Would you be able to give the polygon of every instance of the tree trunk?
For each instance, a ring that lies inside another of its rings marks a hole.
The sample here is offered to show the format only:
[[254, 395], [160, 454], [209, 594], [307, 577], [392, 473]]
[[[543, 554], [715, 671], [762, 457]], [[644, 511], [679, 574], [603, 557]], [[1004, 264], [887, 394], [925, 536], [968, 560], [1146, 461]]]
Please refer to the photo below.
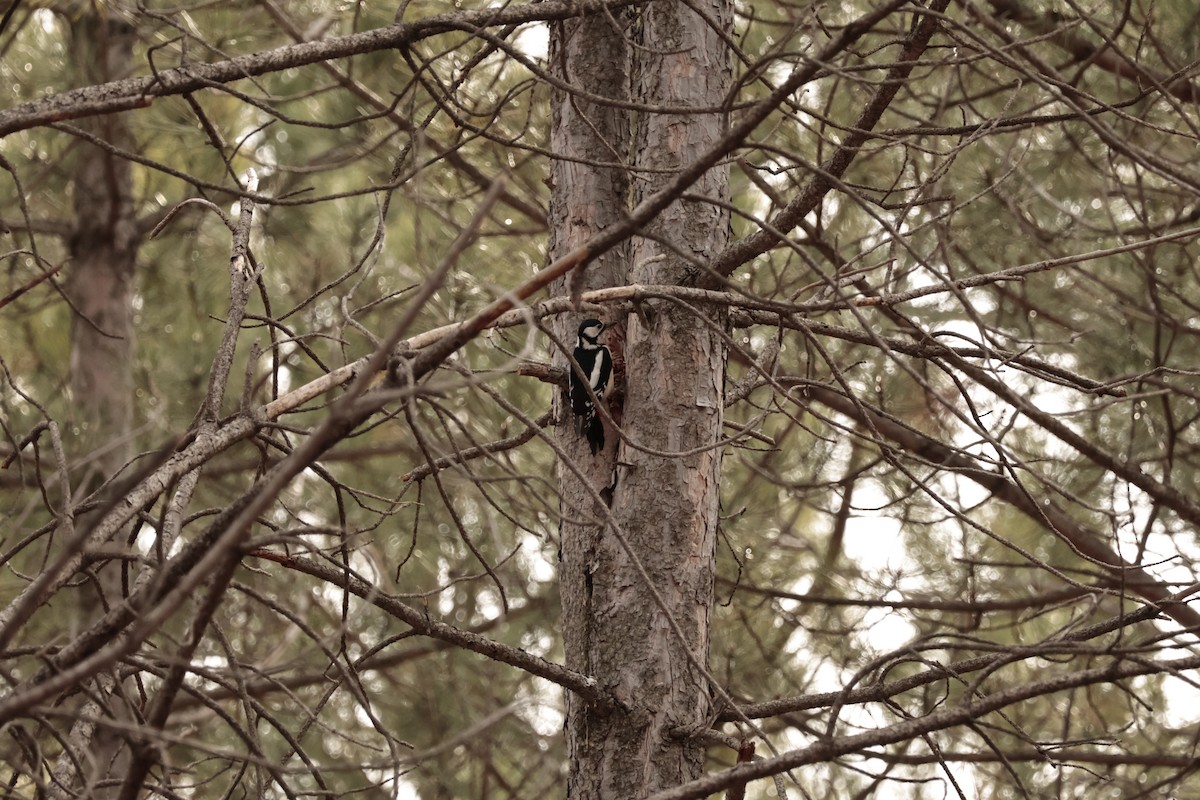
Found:
[[[593, 709], [568, 699], [567, 732], [571, 770], [569, 799], [637, 798], [698, 776], [703, 768], [704, 747], [680, 731], [706, 727], [711, 693], [703, 669], [707, 665], [717, 522], [725, 355], [725, 314], [704, 308], [697, 312], [666, 302], [646, 304], [627, 320], [616, 389], [624, 394], [623, 409], [614, 414], [623, 431], [619, 438], [610, 428], [606, 452], [594, 464], [579, 443], [566, 451], [586, 466], [609, 503], [616, 528], [563, 523], [561, 580], [567, 665], [591, 675], [622, 703], [616, 710]], [[667, 106], [715, 107], [723, 103], [732, 74], [723, 42], [707, 22], [682, 3], [660, 2], [643, 7], [633, 52], [633, 100]], [[678, 202], [667, 209], [634, 244], [623, 271], [626, 282], [676, 283], [688, 264], [658, 240], [702, 260], [726, 244], [730, 221], [725, 211], [704, 203]], [[654, 191], [720, 136], [727, 126], [724, 114], [641, 114], [631, 158], [637, 179], [634, 201]], [[727, 170], [710, 171], [693, 190], [719, 200], [727, 200]], [[581, 519], [591, 507], [591, 499], [571, 493], [570, 481], [562, 481], [567, 515]], [[701, 6], [723, 30], [731, 29], [732, 7], [719, 0]], [[557, 194], [577, 198], [581, 185], [555, 179]], [[581, 84], [586, 73], [568, 63], [568, 77]], [[586, 207], [596, 201], [585, 195], [567, 203]], [[614, 138], [608, 155], [626, 149]], [[574, 317], [560, 326], [573, 335]], [[615, 470], [608, 458], [616, 447]]]
[[[73, 185], [75, 222], [70, 243], [71, 262], [68, 290], [75, 308], [71, 329], [70, 382], [82, 447], [86, 452], [103, 445], [106, 449], [95, 454], [97, 471], [106, 478], [126, 463], [132, 451], [133, 282], [137, 247], [130, 163], [91, 144], [80, 142], [75, 165]], [[81, 86], [126, 76], [132, 63], [133, 29], [118, 19], [99, 12], [85, 12], [72, 24], [76, 60], [83, 72]], [[129, 150], [133, 141], [121, 113], [86, 119], [80, 126], [116, 146]]]
[[[71, 262], [67, 290], [73, 306], [70, 343], [70, 384], [76, 424], [75, 455], [89, 457], [88, 469], [77, 478], [78, 490], [90, 490], [125, 466], [133, 454], [133, 423], [134, 277], [138, 244], [130, 162], [91, 144], [80, 142], [73, 167], [74, 226], [69, 243]], [[79, 764], [65, 752], [54, 767], [55, 781], [48, 795], [52, 798], [73, 796], [72, 791], [81, 790], [86, 797], [114, 797], [128, 763], [129, 749], [116, 727], [89, 722], [90, 718], [118, 717], [123, 725], [137, 721], [134, 715], [126, 712], [114, 675], [100, 674], [70, 736], [74, 752], [88, 755], [82, 775]], [[100, 6], [77, 13], [71, 24], [75, 62], [81, 66], [81, 86], [124, 77], [131, 71], [135, 30]], [[121, 602], [120, 562], [110, 562], [100, 566], [74, 596], [79, 606], [71, 616], [76, 626], [83, 628], [107, 606]], [[124, 114], [112, 114], [83, 120], [79, 126], [122, 150], [134, 149]], [[98, 603], [97, 593], [107, 598]]]
[[[629, 200], [629, 174], [626, 164], [631, 142], [629, 116], [624, 109], [608, 107], [556, 92], [552, 100], [552, 148], [561, 157], [552, 162], [550, 258], [558, 258], [626, 214]], [[560, 530], [560, 577], [566, 666], [588, 674], [593, 673], [594, 620], [592, 577], [603, 540], [603, 511], [595, 506], [596, 495], [609, 499], [617, 449], [615, 432], [607, 425], [606, 445], [595, 457], [572, 423], [570, 405], [560, 392], [556, 399], [557, 441], [578, 473], [563, 462], [558, 464], [558, 481], [563, 515]], [[630, 81], [629, 31], [630, 13], [626, 10], [574, 19], [552, 26], [550, 61], [557, 75], [589, 93], [627, 101]], [[594, 711], [568, 693], [566, 735], [569, 763], [568, 798], [594, 797], [595, 758], [589, 736], [589, 721]], [[629, 243], [622, 243], [587, 266], [580, 290], [619, 285], [624, 281], [629, 252]], [[568, 350], [573, 347], [581, 315], [562, 315], [553, 328]], [[570, 277], [551, 288], [555, 295], [568, 294]], [[618, 358], [621, 350], [611, 333], [605, 334]], [[566, 355], [559, 353], [556, 360], [566, 365]]]

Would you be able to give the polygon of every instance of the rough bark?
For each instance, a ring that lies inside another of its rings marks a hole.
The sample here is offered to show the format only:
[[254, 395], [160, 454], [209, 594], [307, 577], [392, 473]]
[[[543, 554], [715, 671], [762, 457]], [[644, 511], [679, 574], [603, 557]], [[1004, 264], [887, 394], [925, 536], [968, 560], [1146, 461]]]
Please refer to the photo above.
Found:
[[[618, 437], [610, 430], [605, 457], [589, 468], [609, 500], [614, 528], [564, 523], [561, 573], [567, 665], [591, 675], [621, 702], [617, 709], [596, 709], [569, 698], [567, 730], [571, 767], [569, 798], [634, 798], [693, 779], [702, 772], [703, 746], [675, 731], [680, 727], [702, 727], [710, 711], [710, 694], [703, 668], [708, 656], [721, 451], [715, 444], [720, 437], [725, 359], [725, 312], [704, 310], [701, 314], [667, 301], [649, 301], [626, 320], [622, 370], [623, 409], [615, 415], [623, 433]], [[644, 6], [635, 32], [633, 98], [640, 103], [710, 108], [721, 104], [732, 77], [726, 49], [714, 27], [682, 3], [664, 2]], [[701, 260], [726, 245], [729, 226], [728, 214], [711, 205], [692, 201], [672, 203], [647, 227], [651, 237], [636, 240], [621, 277], [628, 282], [674, 283], [685, 273], [686, 262], [657, 242], [661, 239]], [[718, 140], [727, 125], [723, 114], [641, 114], [631, 156], [637, 180], [634, 203], [666, 185], [677, 171]], [[707, 172], [693, 188], [698, 194], [727, 199], [727, 171], [718, 167]], [[700, 5], [721, 31], [730, 26], [732, 8], [721, 0]], [[559, 195], [579, 196], [579, 183], [555, 179]], [[590, 274], [585, 289], [609, 284], [613, 274]], [[564, 497], [586, 510], [591, 500], [570, 494], [570, 481], [564, 481]], [[587, 462], [586, 449], [573, 445], [577, 463]], [[570, 218], [583, 227], [600, 221]], [[585, 194], [584, 207], [599, 201]], [[560, 323], [564, 334], [575, 319]], [[582, 80], [581, 64], [571, 77]]]
[[[557, 93], [553, 107], [552, 148], [562, 157], [552, 165], [551, 259], [557, 258], [626, 215], [630, 175], [622, 165], [629, 148], [629, 113]], [[570, 421], [570, 407], [561, 396], [557, 399], [558, 443], [588, 483], [565, 464], [559, 464], [559, 483], [563, 506], [563, 522], [560, 529], [560, 588], [563, 606], [565, 665], [589, 675], [593, 670], [590, 653], [593, 636], [591, 574], [603, 534], [593, 492], [608, 494], [614, 465], [616, 437], [609, 426], [606, 447], [594, 457]], [[616, 13], [612, 16], [592, 17], [556, 24], [551, 42], [552, 66], [560, 76], [590, 93], [627, 100], [629, 91], [628, 14]], [[567, 797], [591, 797], [592, 765], [582, 752], [588, 748], [586, 719], [593, 713], [577, 695], [567, 694], [567, 740], [571, 766]], [[577, 287], [584, 290], [618, 285], [623, 279], [629, 251], [625, 242], [589, 265]], [[573, 344], [579, 315], [567, 314], [555, 320], [555, 333], [570, 348]], [[568, 294], [569, 286], [565, 279], [553, 287], [554, 295]]]
[[[626, 111], [557, 92], [553, 97], [551, 145], [560, 158], [551, 163], [550, 256], [553, 261], [627, 215], [630, 175], [624, 164], [630, 148], [630, 121]], [[607, 423], [606, 447], [594, 457], [570, 420], [570, 406], [563, 396], [556, 397], [557, 441], [567, 461], [557, 466], [563, 518], [560, 528], [560, 587], [566, 667], [590, 675], [597, 669], [592, 657], [597, 635], [592, 582], [604, 536], [595, 497], [610, 495], [618, 436]], [[628, 99], [630, 74], [629, 31], [630, 13], [617, 10], [608, 15], [569, 20], [552, 26], [550, 57], [553, 71], [588, 94]], [[598, 761], [588, 723], [597, 711], [576, 694], [567, 693], [566, 737], [569, 756], [568, 798], [596, 797]], [[561, 280], [551, 287], [555, 296], [569, 295], [571, 278], [579, 291], [622, 284], [629, 255], [629, 242], [623, 242], [586, 266], [584, 275]], [[563, 314], [555, 320], [555, 336], [571, 349], [582, 314]], [[605, 334], [618, 359], [620, 327]], [[619, 392], [620, 372], [614, 375], [610, 393]], [[558, 353], [555, 361], [566, 365], [566, 354]]]

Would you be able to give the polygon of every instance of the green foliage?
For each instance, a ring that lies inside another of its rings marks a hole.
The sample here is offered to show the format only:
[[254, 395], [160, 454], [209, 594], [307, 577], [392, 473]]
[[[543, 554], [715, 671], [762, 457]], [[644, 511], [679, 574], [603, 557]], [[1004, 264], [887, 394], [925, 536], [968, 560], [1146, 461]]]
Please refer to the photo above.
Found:
[[[926, 452], [915, 452], [804, 395], [806, 381], [840, 389], [1065, 512], [1131, 561], [1194, 564], [1195, 528], [1132, 488], [1128, 477], [1061, 443], [1009, 399], [981, 389], [954, 356], [911, 356], [888, 344], [922, 340], [992, 353], [982, 363], [1018, 396], [1143, 473], [1187, 491], [1196, 485], [1195, 243], [1187, 238], [1115, 253], [1121, 245], [1179, 230], [1195, 218], [1195, 104], [1064, 55], [1055, 38], [1003, 17], [987, 32], [958, 7], [850, 166], [792, 234], [795, 238], [734, 272], [734, 289], [782, 304], [865, 296], [851, 281], [827, 292], [830, 277], [863, 278], [876, 295], [907, 300], [805, 313], [822, 331], [785, 330], [773, 386], [765, 383], [726, 411], [727, 422], [754, 430], [726, 448], [710, 672], [738, 700], [748, 703], [900, 679], [967, 658], [1039, 644], [1135, 607], [1097, 562]], [[253, 528], [242, 565], [195, 655], [163, 747], [174, 764], [197, 797], [282, 796], [273, 779], [299, 793], [414, 792], [422, 798], [562, 794], [561, 691], [521, 671], [427, 639], [364, 600], [262, 556], [297, 553], [360, 576], [436, 619], [561, 662], [555, 575], [559, 509], [553, 449], [541, 438], [411, 481], [425, 463], [524, 433], [527, 419], [552, 409], [555, 388], [517, 373], [520, 363], [557, 357], [543, 335], [517, 327], [475, 340], [424, 384], [407, 410], [400, 399], [293, 480]], [[248, 167], [261, 175], [250, 246], [263, 275], [250, 300], [221, 416], [257, 407], [370, 353], [408, 313], [410, 335], [463, 319], [532, 276], [546, 261], [546, 223], [502, 200], [423, 307], [411, 304], [472, 219], [491, 179], [504, 175], [511, 198], [537, 210], [548, 206], [549, 86], [511, 55], [464, 30], [334, 63], [289, 68], [123, 113], [136, 145], [132, 190], [141, 243], [136, 268], [135, 452], [152, 453], [193, 428], [229, 308], [230, 228]], [[912, 17], [907, 9], [856, 41], [736, 152], [734, 238], [747, 236], [816, 181], [893, 64]], [[1195, 725], [1177, 731], [1142, 706], [1169, 707], [1168, 687], [1157, 677], [1041, 697], [929, 740], [948, 752], [1106, 744], [1113, 735], [1129, 753], [1189, 753]], [[302, 30], [328, 17], [330, 36], [390, 25], [394, 7], [316, 3], [132, 8], [137, 71], [258, 52], [294, 41], [272, 6]], [[48, 280], [0, 308], [5, 458], [42, 420], [56, 420], [80, 486], [92, 454], [77, 450], [78, 399], [69, 393], [71, 310]], [[96, 151], [67, 128], [37, 127], [0, 138], [6, 184], [22, 192], [5, 191], [4, 294], [69, 261], [74, 170]], [[1073, 670], [1107, 665], [1109, 644], [1159, 657], [1159, 629], [1150, 624], [997, 668], [982, 688], [953, 674], [884, 703], [843, 709], [834, 732], [847, 735]], [[6, 525], [0, 596], [7, 603], [52, 561], [67, 535], [50, 434], [41, 435], [0, 479]], [[825, 9], [747, 4], [735, 30], [746, 60], [765, 59], [731, 103], [733, 119], [869, 7], [857, 2]], [[206, 463], [182, 538], [193, 539], [326, 416], [336, 392], [315, 399]], [[1022, 759], [951, 768], [983, 797], [1073, 797], [1107, 787], [1129, 797], [1158, 781], [1191, 798], [1171, 767], [1128, 765], [1061, 768]], [[1104, 30], [1147, 74], [1171, 75], [1194, 58], [1194, 7], [1181, 2], [1092, 8], [1069, 32], [1093, 38]], [[43, 8], [20, 13], [0, 69], [3, 107], [86, 83], [68, 56], [75, 19]], [[9, 682], [26, 681], [85, 625], [62, 610], [97, 605], [99, 578], [85, 569], [22, 627], [5, 656]], [[831, 797], [871, 793], [869, 773], [932, 782], [936, 765], [886, 764], [878, 751], [804, 777]], [[123, 587], [155, 558], [168, 500], [160, 498], [110, 544], [121, 549]], [[189, 631], [186, 605], [126, 665], [146, 670], [137, 691], [153, 695]], [[782, 750], [826, 733], [827, 704], [763, 725]], [[778, 329], [761, 323], [736, 329], [727, 386], [741, 382]], [[55, 710], [28, 724], [52, 764], [65, 731]], [[1075, 387], [1014, 365], [1018, 352], [1096, 383]], [[1048, 268], [1008, 281], [979, 281], [986, 273], [1044, 262]], [[944, 785], [919, 783], [888, 796], [941, 797]], [[244, 776], [209, 754], [250, 752]], [[413, 1], [405, 20], [446, 12], [445, 4]], [[1065, 3], [1026, 3], [1032, 15], [1074, 14]], [[88, 552], [88, 566], [117, 572], [112, 552]], [[517, 700], [514, 707], [477, 732], [471, 726]], [[1071, 78], [1069, 93], [1036, 64]]]

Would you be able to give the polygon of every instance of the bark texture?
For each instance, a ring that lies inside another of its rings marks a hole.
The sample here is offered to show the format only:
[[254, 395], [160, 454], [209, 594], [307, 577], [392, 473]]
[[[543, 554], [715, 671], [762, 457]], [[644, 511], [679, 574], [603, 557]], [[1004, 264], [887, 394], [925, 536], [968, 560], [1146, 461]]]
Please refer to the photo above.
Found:
[[[704, 746], [676, 733], [679, 728], [703, 727], [712, 703], [703, 669], [708, 656], [718, 502], [725, 352], [723, 311], [693, 310], [666, 301], [645, 303], [626, 322], [620, 354], [626, 368], [617, 374], [617, 389], [625, 395], [619, 415], [620, 437], [610, 428], [604, 458], [587, 465], [609, 502], [617, 529], [565, 522], [563, 526], [561, 580], [567, 665], [592, 676], [621, 701], [617, 709], [596, 709], [569, 697], [567, 727], [571, 772], [568, 795], [573, 800], [636, 798], [696, 778], [703, 768]], [[634, 100], [672, 107], [719, 108], [733, 75], [717, 30], [729, 30], [733, 11], [723, 0], [696, 5], [710, 20], [680, 2], [661, 2], [643, 6], [631, 32]], [[703, 261], [728, 242], [729, 215], [709, 204], [689, 201], [673, 203], [648, 228], [649, 237], [636, 239], [619, 276], [590, 267], [586, 288], [610, 285], [613, 281], [675, 283], [688, 265], [671, 247]], [[724, 114], [640, 114], [630, 157], [636, 180], [632, 204], [660, 188], [726, 130]], [[613, 186], [593, 181], [594, 195], [582, 194], [578, 176], [567, 184], [555, 176], [556, 196], [577, 204], [566, 231], [572, 237], [597, 231], [604, 220], [580, 217], [578, 208], [606, 207], [617, 195]], [[693, 188], [698, 194], [727, 199], [727, 171], [719, 167], [707, 173]], [[566, 512], [579, 518], [591, 500], [571, 494], [570, 480], [563, 480]], [[615, 141], [593, 158], [608, 160], [627, 150]], [[583, 83], [583, 64], [567, 65], [569, 78]], [[613, 81], [612, 59], [599, 72], [605, 82]], [[577, 463], [587, 462], [586, 447], [574, 446]], [[586, 42], [589, 54], [600, 50], [600, 40]], [[646, 575], [663, 600], [662, 607], [653, 597]], [[559, 324], [573, 337], [572, 318]]]
[[[551, 145], [558, 158], [552, 164], [550, 259], [556, 259], [625, 216], [629, 199], [629, 173], [625, 163], [630, 143], [628, 111], [558, 92], [553, 96]], [[594, 457], [572, 423], [570, 405], [561, 392], [556, 398], [557, 441], [576, 471], [561, 461], [557, 470], [563, 517], [560, 533], [560, 590], [563, 609], [565, 665], [587, 675], [593, 672], [591, 654], [594, 632], [592, 597], [592, 575], [603, 536], [602, 513], [594, 497], [610, 496], [617, 437], [608, 425], [606, 447]], [[609, 14], [589, 16], [554, 24], [551, 37], [551, 65], [559, 76], [589, 94], [628, 100], [630, 75], [629, 34], [630, 13], [616, 10]], [[566, 734], [571, 766], [568, 794], [571, 798], [593, 797], [593, 761], [589, 760], [588, 719], [595, 712], [576, 694], [568, 693]], [[621, 243], [587, 266], [578, 288], [584, 290], [618, 285], [623, 281], [629, 253], [628, 243]], [[573, 348], [579, 320], [592, 314], [564, 314], [555, 320], [555, 333], [568, 349]], [[566, 278], [551, 286], [555, 296], [569, 294], [570, 287]], [[619, 359], [619, 330], [605, 334]], [[620, 374], [616, 374], [609, 390], [618, 389]], [[567, 365], [566, 354], [558, 353], [555, 361]]]

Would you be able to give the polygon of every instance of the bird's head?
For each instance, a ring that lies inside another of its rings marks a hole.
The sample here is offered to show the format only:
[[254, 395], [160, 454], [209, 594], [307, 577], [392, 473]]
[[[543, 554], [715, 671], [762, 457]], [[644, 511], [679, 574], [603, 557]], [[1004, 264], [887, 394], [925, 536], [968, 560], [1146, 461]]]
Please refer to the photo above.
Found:
[[599, 347], [598, 339], [602, 332], [613, 325], [611, 324], [605, 324], [596, 319], [587, 319], [580, 323], [578, 331], [578, 346], [587, 349], [593, 349]]

